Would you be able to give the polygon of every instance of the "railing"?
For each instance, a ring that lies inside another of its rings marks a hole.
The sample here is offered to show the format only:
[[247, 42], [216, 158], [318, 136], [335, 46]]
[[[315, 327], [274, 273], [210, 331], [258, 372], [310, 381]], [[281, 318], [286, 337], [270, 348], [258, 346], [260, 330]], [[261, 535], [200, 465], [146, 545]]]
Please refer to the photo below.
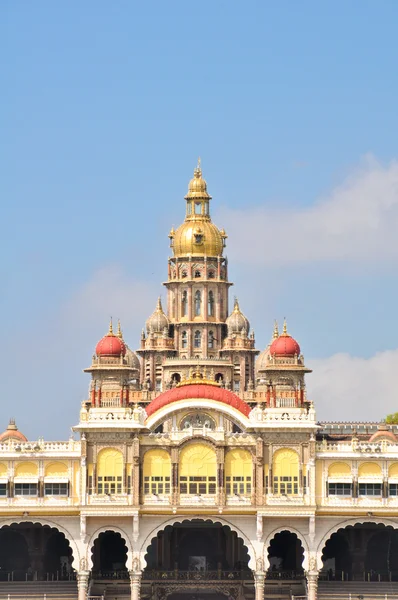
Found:
[[129, 574], [127, 570], [107, 570], [105, 571], [97, 571], [92, 573], [92, 580], [98, 579], [115, 580], [115, 579], [122, 580], [130, 580]]
[[242, 570], [208, 570], [198, 571], [194, 570], [184, 571], [177, 570], [175, 571], [153, 570], [144, 571], [142, 577], [143, 581], [163, 581], [168, 580], [173, 581], [205, 581], [232, 580], [237, 581], [252, 580], [253, 576], [252, 571], [248, 569]]
[[80, 454], [81, 445], [79, 441], [71, 439], [67, 441], [52, 441], [46, 442], [40, 439], [36, 442], [19, 442], [12, 440], [6, 442], [0, 443], [0, 453], [7, 453], [31, 454], [51, 452], [64, 453], [74, 452]]
[[301, 570], [295, 571], [297, 570], [276, 571], [272, 570], [268, 570], [266, 578], [268, 580], [302, 580], [304, 577], [304, 572]]
[[368, 443], [358, 443], [354, 441], [353, 443], [341, 442], [329, 442], [325, 440], [316, 444], [316, 451], [319, 452], [358, 453], [366, 456], [371, 454], [390, 453], [398, 453], [398, 444], [394, 444], [383, 440], [377, 443], [376, 442]]

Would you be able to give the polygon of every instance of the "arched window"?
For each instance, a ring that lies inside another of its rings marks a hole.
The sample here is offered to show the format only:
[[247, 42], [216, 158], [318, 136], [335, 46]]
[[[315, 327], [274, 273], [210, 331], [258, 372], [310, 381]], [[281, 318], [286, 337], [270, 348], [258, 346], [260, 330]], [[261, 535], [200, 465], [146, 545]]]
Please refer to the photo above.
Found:
[[229, 495], [250, 495], [252, 490], [252, 461], [250, 453], [245, 450], [235, 449], [228, 452], [225, 458], [225, 472], [226, 494]]
[[215, 340], [213, 331], [210, 331], [208, 335], [208, 348], [212, 349], [214, 348], [214, 344]]
[[299, 477], [299, 461], [297, 453], [289, 449], [281, 449], [276, 452], [273, 459], [273, 493], [276, 495], [298, 495]]
[[199, 270], [195, 270], [194, 277], [196, 278], [200, 278], [201, 276], [201, 271]]
[[150, 494], [159, 495], [170, 494], [171, 468], [171, 462], [170, 455], [164, 449], [154, 449], [146, 452], [144, 456], [143, 466], [144, 486], [144, 494], [146, 495]]
[[201, 332], [198, 330], [196, 330], [194, 336], [194, 347], [196, 348], [200, 348], [201, 346]]
[[182, 316], [186, 316], [187, 314], [187, 291], [183, 291], [182, 295], [181, 304], [181, 310]]
[[183, 348], [187, 348], [187, 332], [185, 331], [183, 331], [181, 335], [181, 347]]
[[180, 458], [179, 481], [181, 494], [192, 494], [196, 495], [209, 494], [216, 494], [216, 486], [217, 464], [216, 455], [213, 449], [204, 444], [192, 444], [187, 446], [181, 451]]
[[99, 452], [97, 460], [97, 494], [118, 494], [122, 493], [123, 483], [123, 457], [121, 451], [111, 448], [106, 448]]
[[214, 316], [214, 295], [212, 291], [209, 291], [208, 298], [208, 316]]
[[201, 293], [198, 289], [195, 293], [195, 316], [200, 316], [201, 314]]

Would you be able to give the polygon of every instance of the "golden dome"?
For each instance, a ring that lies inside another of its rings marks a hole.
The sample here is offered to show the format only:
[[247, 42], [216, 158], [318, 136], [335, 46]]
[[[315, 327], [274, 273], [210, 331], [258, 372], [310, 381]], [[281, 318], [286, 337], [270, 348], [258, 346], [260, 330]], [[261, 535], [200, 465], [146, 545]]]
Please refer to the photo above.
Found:
[[224, 239], [219, 230], [211, 221], [185, 221], [176, 231], [173, 238], [173, 244], [174, 256], [209, 256], [214, 257], [222, 255], [224, 244]]
[[186, 200], [194, 198], [201, 199], [211, 199], [211, 197], [207, 191], [207, 185], [206, 181], [202, 178], [202, 171], [200, 165], [200, 157], [198, 160], [198, 164], [194, 171], [194, 176], [189, 183], [188, 189], [188, 193], [185, 197]]
[[196, 256], [205, 256], [214, 257], [221, 256], [225, 245], [225, 240], [227, 236], [224, 230], [220, 230], [211, 221], [209, 210], [209, 202], [211, 198], [207, 191], [207, 185], [202, 176], [202, 172], [199, 159], [198, 164], [194, 171], [194, 178], [189, 182], [188, 193], [185, 197], [187, 204], [187, 209], [185, 221], [176, 231], [172, 229], [169, 235], [175, 257]]

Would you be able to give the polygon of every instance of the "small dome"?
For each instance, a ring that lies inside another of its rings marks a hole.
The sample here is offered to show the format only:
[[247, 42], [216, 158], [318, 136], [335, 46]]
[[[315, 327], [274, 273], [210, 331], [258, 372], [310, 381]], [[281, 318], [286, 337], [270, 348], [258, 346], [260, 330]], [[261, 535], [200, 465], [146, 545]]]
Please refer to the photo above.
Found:
[[202, 171], [200, 165], [200, 158], [198, 164], [194, 171], [194, 177], [190, 180], [188, 188], [188, 193], [185, 197], [185, 199], [195, 198], [206, 199], [211, 199], [211, 197], [207, 191], [207, 185], [206, 181], [202, 178]]
[[237, 334], [241, 333], [242, 331], [248, 334], [250, 329], [250, 324], [248, 320], [241, 311], [239, 305], [238, 301], [239, 300], [235, 299], [234, 304], [234, 308], [230, 316], [226, 319], [226, 323], [228, 328], [228, 335]]
[[369, 438], [369, 442], [373, 442], [380, 441], [383, 439], [388, 440], [391, 442], [395, 443], [397, 442], [397, 438], [396, 436], [391, 429], [389, 429], [387, 425], [383, 424], [379, 424], [381, 425], [378, 425], [378, 430]]
[[140, 362], [138, 357], [135, 352], [133, 352], [127, 345], [126, 348], [126, 352], [125, 357], [128, 363], [131, 368], [140, 371]]
[[293, 337], [288, 334], [287, 329], [286, 321], [285, 321], [282, 334], [273, 341], [270, 347], [269, 351], [270, 355], [292, 357], [296, 355], [299, 356], [300, 354], [300, 347], [297, 341]]
[[146, 322], [146, 329], [148, 334], [162, 334], [166, 328], [168, 330], [169, 325], [169, 321], [163, 310], [160, 297], [159, 297], [156, 308], [153, 314], [149, 318]]
[[125, 355], [126, 351], [126, 346], [120, 334], [119, 336], [119, 330], [117, 335], [114, 334], [113, 331], [112, 321], [111, 321], [108, 333], [98, 342], [95, 351], [97, 356], [106, 356], [115, 357]]
[[22, 442], [28, 441], [25, 435], [24, 435], [19, 431], [14, 419], [10, 419], [10, 421], [6, 431], [0, 434], [0, 442], [4, 442], [11, 439]]

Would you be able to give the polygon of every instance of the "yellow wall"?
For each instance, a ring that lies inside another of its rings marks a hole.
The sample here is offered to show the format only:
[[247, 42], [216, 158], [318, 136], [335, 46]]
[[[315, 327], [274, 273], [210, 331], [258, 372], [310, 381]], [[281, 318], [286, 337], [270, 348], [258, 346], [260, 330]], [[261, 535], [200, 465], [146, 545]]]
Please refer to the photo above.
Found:
[[398, 477], [398, 463], [394, 463], [390, 465], [389, 470], [389, 477]]
[[6, 477], [8, 472], [7, 466], [6, 465], [1, 463], [0, 466], [0, 477]]
[[143, 469], [143, 475], [149, 477], [171, 477], [171, 460], [170, 456], [166, 450], [160, 449], [154, 449], [146, 452], [144, 456]]
[[240, 477], [242, 476], [247, 477], [252, 477], [252, 462], [251, 455], [247, 450], [233, 449], [226, 453], [225, 460], [225, 476]]
[[122, 452], [113, 448], [107, 448], [100, 451], [97, 458], [97, 477], [111, 476], [116, 477], [123, 476], [123, 457]]
[[180, 455], [180, 476], [185, 476], [190, 477], [194, 476], [215, 477], [217, 468], [216, 463], [216, 455], [213, 449], [204, 444], [190, 444], [183, 449]]
[[382, 475], [381, 467], [376, 463], [372, 463], [368, 462], [370, 463], [362, 463], [359, 468], [358, 471], [358, 477], [363, 477], [367, 476], [376, 477], [381, 477]]
[[328, 472], [328, 476], [329, 478], [333, 477], [334, 478], [351, 476], [351, 468], [348, 464], [341, 462], [336, 462], [329, 466]]
[[66, 464], [61, 462], [54, 462], [47, 465], [46, 464], [45, 471], [45, 476], [48, 477], [67, 477], [68, 475], [68, 468]]
[[299, 473], [299, 458], [297, 453], [292, 450], [284, 448], [279, 450], [274, 454], [273, 461], [273, 476], [276, 477], [288, 476], [291, 477], [298, 477]]
[[30, 476], [37, 477], [38, 475], [38, 465], [34, 463], [30, 462], [24, 462], [18, 464], [15, 469], [15, 476], [17, 477]]

